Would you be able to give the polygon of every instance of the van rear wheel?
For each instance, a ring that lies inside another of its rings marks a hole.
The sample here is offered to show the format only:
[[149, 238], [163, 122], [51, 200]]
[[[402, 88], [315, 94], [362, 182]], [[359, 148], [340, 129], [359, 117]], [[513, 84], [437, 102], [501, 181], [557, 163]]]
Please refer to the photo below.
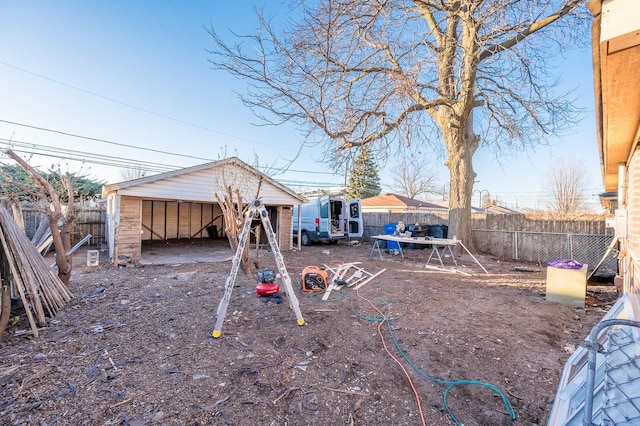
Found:
[[308, 235], [304, 230], [301, 234], [300, 239], [301, 237], [301, 244], [304, 246], [309, 246], [311, 245], [311, 241]]

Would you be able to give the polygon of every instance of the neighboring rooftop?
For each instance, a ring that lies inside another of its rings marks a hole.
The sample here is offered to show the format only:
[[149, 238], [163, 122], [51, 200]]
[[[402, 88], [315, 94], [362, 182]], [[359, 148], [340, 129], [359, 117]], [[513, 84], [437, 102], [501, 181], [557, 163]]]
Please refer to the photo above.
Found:
[[364, 211], [394, 211], [398, 212], [418, 210], [432, 212], [448, 212], [448, 207], [434, 203], [402, 196], [397, 194], [386, 193], [378, 196], [362, 199], [361, 204]]

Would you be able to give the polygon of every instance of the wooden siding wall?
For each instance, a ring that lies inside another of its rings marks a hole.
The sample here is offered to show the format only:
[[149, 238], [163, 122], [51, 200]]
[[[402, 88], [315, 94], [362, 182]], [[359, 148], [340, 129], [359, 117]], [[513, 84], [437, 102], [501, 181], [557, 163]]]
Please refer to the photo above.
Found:
[[154, 200], [144, 200], [142, 204], [142, 240], [161, 240], [176, 239], [209, 238], [207, 227], [212, 224], [217, 227], [218, 236], [223, 236], [224, 226], [220, 208], [217, 204]]
[[293, 245], [292, 227], [293, 213], [293, 209], [288, 206], [282, 206], [278, 208], [278, 213], [279, 221], [278, 225], [279, 231], [279, 246], [281, 251], [291, 250]]
[[631, 160], [627, 173], [627, 205], [628, 223], [627, 232], [626, 249], [628, 256], [626, 260], [627, 268], [628, 291], [635, 293], [640, 293], [640, 153], [636, 150]]
[[140, 237], [141, 221], [141, 209], [142, 211], [141, 200], [137, 197], [132, 197], [122, 196], [120, 200], [120, 207], [119, 222], [116, 230], [114, 255], [117, 263], [122, 256], [134, 261], [138, 261], [141, 256], [141, 241]]

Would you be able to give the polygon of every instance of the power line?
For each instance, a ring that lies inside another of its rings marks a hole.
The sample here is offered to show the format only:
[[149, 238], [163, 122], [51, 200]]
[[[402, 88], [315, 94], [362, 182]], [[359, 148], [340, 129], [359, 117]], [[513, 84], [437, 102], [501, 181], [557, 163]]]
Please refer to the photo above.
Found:
[[[202, 160], [208, 162], [214, 161], [213, 159], [195, 156], [160, 150], [115, 142], [104, 139], [93, 137], [80, 135], [73, 133], [27, 124], [1, 119], [0, 121], [9, 124], [62, 135], [97, 142], [128, 148], [151, 152], [168, 155], [192, 159]], [[259, 166], [258, 168], [269, 169], [276, 171], [283, 171], [306, 173], [314, 174], [335, 175], [331, 172], [327, 172], [308, 170], [300, 170], [277, 168]], [[35, 147], [36, 147], [36, 144], [31, 144]], [[38, 145], [39, 147], [43, 147], [43, 145]], [[0, 139], [2, 140], [9, 141], [6, 139]], [[29, 142], [21, 142], [26, 144]]]
[[[180, 167], [175, 165], [132, 159], [102, 154], [98, 154], [75, 150], [70, 149], [58, 148], [11, 139], [0, 138], [0, 145], [12, 150], [18, 153], [79, 162], [123, 168], [138, 169], [155, 173], [162, 173], [179, 169]], [[324, 181], [324, 182], [305, 181], [292, 179], [278, 179], [281, 183], [300, 186], [317, 187], [333, 183]]]
[[[0, 145], [19, 153], [99, 165], [123, 168], [138, 169], [154, 173], [162, 173], [179, 169], [181, 167], [175, 165], [120, 157], [83, 151], [61, 148], [12, 139], [0, 138]], [[0, 119], [1, 122], [88, 140], [147, 151], [188, 158], [210, 161], [210, 159], [148, 148], [138, 147], [97, 138], [79, 135]], [[538, 202], [547, 194], [541, 191], [517, 192], [501, 191], [492, 193], [492, 197], [497, 199], [502, 203], [513, 205], [529, 203], [533, 201]], [[319, 187], [327, 185], [340, 185], [340, 183], [309, 181], [290, 179], [277, 179], [284, 184], [305, 187]], [[298, 170], [267, 167], [257, 167], [272, 170], [336, 176], [334, 173], [308, 170]]]
[[66, 83], [34, 72], [2, 61], [0, 61], [1, 64], [14, 69], [34, 76], [86, 94], [133, 109], [162, 118], [173, 121], [196, 128], [241, 140], [261, 144], [259, 142], [236, 136], [200, 125], [159, 113], [143, 108], [109, 97]]
[[[0, 61], [2, 65], [66, 87], [75, 90], [127, 107], [143, 112], [176, 122], [236, 139], [268, 147], [282, 149], [282, 146], [276, 146], [233, 135], [203, 126], [162, 114], [124, 102], [66, 83], [46, 76], [2, 61]], [[207, 161], [213, 161], [212, 159], [175, 153], [149, 148], [144, 148], [127, 144], [119, 143], [99, 138], [84, 136], [52, 129], [5, 120], [0, 119], [0, 122], [58, 134], [66, 136], [84, 139], [113, 145], [163, 154]], [[285, 171], [318, 174], [335, 175], [335, 173], [303, 170], [298, 170], [264, 167], [257, 168], [268, 169], [275, 171]], [[290, 151], [298, 151], [293, 149], [284, 148]]]
[[0, 64], [31, 75], [63, 86], [101, 99], [142, 112], [189, 126], [224, 136], [268, 147], [282, 149], [282, 147], [272, 145], [242, 137], [237, 136], [197, 124], [156, 112], [140, 107], [109, 97], [63, 82], [23, 68], [1, 61]]
[[66, 149], [49, 147], [42, 145], [32, 144], [20, 141], [0, 138], [0, 145], [19, 153], [80, 162], [124, 168], [140, 169], [152, 172], [165, 172], [175, 170], [180, 167], [172, 165], [151, 162], [99, 154], [94, 154], [85, 152]]
[[29, 128], [37, 130], [49, 132], [66, 136], [104, 143], [117, 146], [142, 150], [163, 154], [207, 161], [213, 161], [212, 159], [176, 153], [149, 148], [139, 147], [132, 145], [115, 142], [103, 139], [80, 135], [47, 128], [24, 124], [6, 120], [0, 119], [0, 122], [2, 122], [10, 124]]

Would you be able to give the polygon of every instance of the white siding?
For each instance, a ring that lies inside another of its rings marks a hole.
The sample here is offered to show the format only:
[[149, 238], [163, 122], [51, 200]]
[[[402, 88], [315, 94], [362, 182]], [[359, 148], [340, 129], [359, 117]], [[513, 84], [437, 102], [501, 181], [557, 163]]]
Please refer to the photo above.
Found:
[[631, 33], [640, 29], [640, 1], [636, 0], [606, 0], [602, 6], [601, 42], [612, 39], [627, 34]]
[[[207, 202], [216, 202], [215, 195], [216, 189], [230, 186], [238, 187], [245, 202], [250, 202], [254, 200], [258, 191], [259, 181], [257, 176], [235, 165], [225, 165], [217, 168], [196, 171], [118, 190], [119, 195], [135, 196], [149, 198]], [[298, 204], [300, 201], [269, 182], [263, 181], [260, 187], [259, 196], [265, 205], [289, 205]]]
[[625, 287], [631, 292], [636, 293], [640, 293], [640, 154], [636, 150], [628, 167], [627, 176], [627, 201], [628, 219], [626, 248], [627, 254], [626, 268], [627, 266]]

